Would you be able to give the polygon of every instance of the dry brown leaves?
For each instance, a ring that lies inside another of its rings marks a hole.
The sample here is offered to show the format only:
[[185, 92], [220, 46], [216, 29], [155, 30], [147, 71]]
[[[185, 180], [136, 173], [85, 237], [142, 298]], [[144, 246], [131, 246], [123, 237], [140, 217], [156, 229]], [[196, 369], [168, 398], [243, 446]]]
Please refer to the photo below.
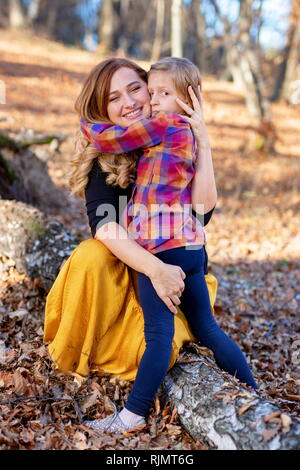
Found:
[[[147, 425], [142, 429], [116, 436], [105, 433], [99, 435], [82, 424], [83, 419], [103, 418], [112, 412], [111, 399], [121, 410], [133, 385], [129, 382], [120, 380], [105, 373], [86, 378], [75, 374], [68, 374], [57, 371], [48, 355], [46, 346], [42, 343], [45, 294], [37, 282], [31, 281], [10, 268], [5, 281], [0, 310], [0, 361], [1, 365], [0, 380], [0, 448], [7, 449], [209, 449], [207, 445], [191, 438], [180, 425], [176, 408], [172, 409], [171, 404], [162, 404], [160, 396], [156, 396]], [[291, 416], [299, 415], [299, 398], [300, 378], [297, 365], [291, 363], [291, 344], [298, 331], [296, 312], [287, 306], [279, 312], [264, 311], [262, 301], [265, 292], [260, 281], [264, 274], [251, 273], [235, 266], [234, 272], [223, 272], [216, 316], [218, 321], [229, 335], [240, 344], [251, 362], [251, 367], [260, 386], [261, 395], [276, 400], [283, 412], [264, 418], [272, 423], [276, 423], [276, 428], [266, 429], [263, 436], [266, 441], [272, 439], [276, 429], [288, 430]], [[244, 302], [256, 302], [258, 315], [236, 312], [234, 298], [236, 286], [232, 276], [237, 276], [240, 284], [251, 278], [252, 285], [257, 284], [257, 297], [253, 298], [253, 290], [243, 284]], [[223, 391], [214, 398], [227, 403], [236, 398], [238, 391]], [[289, 272], [286, 264], [278, 264], [278, 272], [285, 272], [284, 280], [288, 283]], [[241, 416], [252, 404], [251, 395], [243, 398], [249, 398], [239, 410]], [[195, 345], [194, 350], [212, 356], [212, 352], [200, 345]], [[186, 362], [184, 351], [178, 361]], [[269, 297], [269, 303], [275, 302], [276, 298]], [[227, 282], [235, 288], [228, 289]], [[280, 289], [276, 283], [273, 290]], [[283, 282], [281, 288], [286, 288]], [[290, 274], [294, 279], [292, 270]]]
[[0, 304], [0, 449], [28, 449], [33, 450], [58, 449], [62, 450], [131, 449], [207, 449], [206, 445], [191, 438], [180, 425], [176, 408], [172, 409], [170, 405], [162, 406], [159, 395], [157, 396], [148, 420], [148, 424], [141, 429], [117, 435], [107, 433], [99, 434], [82, 424], [83, 419], [102, 418], [113, 412], [110, 401], [114, 401], [120, 410], [123, 406], [132, 387], [132, 382], [120, 380], [105, 373], [86, 378], [74, 373], [62, 373], [56, 370], [48, 354], [47, 347], [43, 343], [43, 315], [45, 300], [45, 294], [39, 285], [19, 274], [11, 267], [2, 285], [2, 297]]

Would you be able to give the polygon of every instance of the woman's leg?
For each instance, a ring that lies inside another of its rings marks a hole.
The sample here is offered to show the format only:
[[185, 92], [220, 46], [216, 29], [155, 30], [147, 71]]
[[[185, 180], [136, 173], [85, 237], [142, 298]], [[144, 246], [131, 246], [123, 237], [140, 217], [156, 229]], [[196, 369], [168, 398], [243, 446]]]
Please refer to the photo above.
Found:
[[107, 371], [125, 380], [132, 380], [136, 377], [137, 368], [144, 342], [144, 326], [142, 309], [136, 297], [129, 267], [112, 254], [108, 248], [98, 240], [92, 238], [81, 242], [74, 250], [61, 269], [47, 297], [45, 312], [44, 335], [44, 341], [49, 343], [48, 349], [52, 359], [61, 371], [73, 371], [86, 377], [90, 371]]
[[147, 415], [153, 399], [161, 383], [167, 372], [171, 356], [172, 348], [172, 342], [174, 334], [174, 317], [172, 313], [158, 296], [149, 278], [139, 272], [138, 281], [139, 295], [144, 315], [144, 331], [146, 344], [146, 348], [139, 365], [137, 374], [132, 391], [125, 406], [126, 409], [138, 415], [143, 416]]
[[[244, 355], [236, 343], [224, 333], [217, 323], [212, 313], [207, 286], [204, 275], [204, 250], [175, 249], [171, 255], [169, 262], [181, 266], [186, 274], [185, 285], [185, 289], [180, 299], [181, 301], [180, 308], [185, 315], [194, 334], [204, 345], [213, 351], [216, 362], [219, 367], [232, 375], [237, 377], [241, 382], [246, 383], [256, 389], [258, 388], [256, 383], [250, 370]], [[168, 253], [166, 250], [164, 261], [168, 263]]]

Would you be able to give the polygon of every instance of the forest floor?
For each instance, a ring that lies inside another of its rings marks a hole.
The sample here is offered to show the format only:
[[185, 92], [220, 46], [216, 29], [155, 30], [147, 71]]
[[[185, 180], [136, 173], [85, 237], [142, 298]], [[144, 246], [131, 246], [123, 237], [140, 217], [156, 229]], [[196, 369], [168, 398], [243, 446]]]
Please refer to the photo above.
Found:
[[[299, 304], [300, 300], [300, 142], [300, 109], [281, 102], [271, 105], [276, 134], [273, 153], [259, 150], [261, 139], [254, 120], [248, 112], [241, 92], [234, 84], [203, 76], [204, 111], [212, 147], [218, 195], [217, 207], [206, 229], [210, 272], [216, 276], [219, 284], [215, 310], [217, 320], [226, 333], [239, 344], [246, 355], [263, 397], [275, 400], [284, 412], [299, 418], [300, 400]], [[80, 423], [82, 416], [90, 418], [105, 416], [109, 411], [109, 397], [121, 408], [133, 384], [112, 378], [107, 374], [85, 378], [71, 374], [64, 374], [56, 371], [42, 341], [45, 299], [45, 294], [36, 282], [17, 272], [9, 260], [2, 258], [7, 268], [2, 268], [0, 310], [0, 449], [211, 449], [209, 444], [192, 439], [182, 427], [177, 412], [168, 406], [161, 410], [159, 396], [151, 410], [148, 424], [142, 432], [115, 436], [108, 434], [99, 437]], [[97, 54], [66, 46], [30, 34], [1, 31], [0, 89], [5, 88], [6, 104], [0, 104], [0, 131], [13, 136], [30, 131], [41, 133], [62, 133], [66, 138], [60, 149], [47, 162], [50, 175], [56, 185], [63, 189], [65, 196], [65, 211], [52, 214], [74, 234], [80, 234], [82, 239], [91, 237], [83, 201], [70, 195], [65, 180], [67, 163], [73, 150], [73, 136], [79, 123], [73, 106], [87, 72], [102, 59]], [[149, 64], [140, 63], [147, 68]]]

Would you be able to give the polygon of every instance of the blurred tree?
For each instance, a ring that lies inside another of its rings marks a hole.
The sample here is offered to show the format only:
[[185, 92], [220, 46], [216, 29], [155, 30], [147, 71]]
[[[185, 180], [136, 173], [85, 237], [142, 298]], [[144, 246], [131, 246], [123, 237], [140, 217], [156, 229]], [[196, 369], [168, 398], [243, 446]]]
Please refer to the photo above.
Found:
[[22, 1], [20, 0], [9, 0], [9, 24], [11, 28], [24, 28], [26, 25], [26, 17], [25, 10], [23, 7]]
[[290, 26], [288, 31], [287, 44], [284, 51], [284, 55], [275, 85], [273, 99], [278, 99], [280, 95], [286, 99], [290, 104], [300, 104], [300, 5], [299, 0], [292, 0], [292, 7], [290, 17]]
[[118, 29], [117, 27], [119, 23], [119, 0], [103, 0], [100, 12], [99, 27], [99, 52], [104, 55], [107, 55], [114, 50], [116, 42], [116, 32]]
[[[8, 13], [9, 20], [9, 24], [11, 28], [25, 28], [32, 25], [39, 14], [40, 3], [41, 4], [40, 0], [31, 0], [25, 4], [22, 0], [8, 0]], [[7, 1], [4, 0], [4, 5]]]
[[69, 44], [79, 44], [84, 35], [85, 27], [82, 18], [78, 15], [77, 8], [84, 0], [67, 0], [63, 2], [59, 0], [1, 0], [0, 5], [0, 27], [30, 29], [39, 34], [45, 34], [49, 37], [56, 39]]
[[184, 9], [183, 22], [184, 26], [183, 47], [184, 56], [188, 58], [196, 64], [202, 71], [204, 67], [204, 43], [206, 36], [206, 28], [204, 16], [200, 8], [202, 0], [191, 0], [190, 3], [186, 4]]
[[181, 57], [183, 53], [182, 42], [182, 0], [172, 0], [171, 15], [171, 38], [172, 56]]
[[[77, 7], [82, 3], [82, 0], [66, 0], [64, 3], [59, 0], [40, 0], [36, 6], [37, 10], [33, 11], [34, 17], [31, 26], [33, 30], [41, 34], [45, 34], [49, 37], [53, 38], [68, 44], [80, 44], [85, 32], [85, 26], [77, 11]], [[33, 8], [32, 3], [29, 4]]]
[[155, 33], [155, 24], [156, 12], [154, 0], [139, 0], [139, 2], [132, 0], [104, 0], [100, 9], [99, 26], [99, 51], [105, 55], [112, 53], [122, 56], [132, 56], [143, 59], [151, 56], [153, 45], [153, 37]]
[[154, 40], [153, 45], [151, 58], [151, 62], [154, 62], [158, 60], [160, 56], [161, 52], [163, 35], [163, 29], [165, 17], [165, 0], [156, 0], [156, 24]]
[[28, 24], [32, 25], [37, 18], [38, 18], [40, 6], [41, 4], [41, 0], [31, 0], [27, 11], [27, 20]]
[[[265, 97], [267, 86], [274, 86], [274, 99], [282, 94], [287, 100], [295, 98], [293, 88], [299, 79], [299, 53], [300, 47], [299, 0], [287, 0], [293, 4], [287, 46], [282, 52], [274, 50], [272, 58], [260, 45], [261, 30], [265, 27], [263, 6], [273, 0], [233, 0], [229, 3], [218, 0], [68, 0], [62, 2], [57, 0], [0, 0], [0, 27], [29, 27], [35, 32], [69, 44], [84, 45], [94, 51], [97, 34], [99, 41], [98, 52], [103, 56], [114, 54], [145, 60], [157, 61], [161, 56], [171, 55], [187, 57], [198, 65], [202, 73], [213, 74], [218, 78], [235, 81], [243, 87], [248, 107], [253, 115], [267, 117], [269, 112], [268, 101]], [[269, 30], [277, 26], [268, 19], [270, 23]]]
[[222, 13], [216, 0], [210, 0], [213, 5], [218, 16], [224, 27], [224, 43], [226, 54], [227, 65], [235, 83], [239, 85], [244, 92], [247, 106], [250, 113], [257, 118], [266, 122], [271, 122], [271, 116], [270, 107], [266, 95], [262, 70], [262, 64], [260, 60], [260, 47], [251, 33], [252, 27], [256, 18], [254, 6], [255, 0], [239, 0], [239, 13], [236, 22], [232, 22]]
[[[166, 56], [170, 56], [171, 54], [171, 12], [172, 4], [173, 0], [164, 0], [165, 5], [164, 14], [164, 21], [162, 39], [162, 44], [161, 48], [160, 55]], [[148, 39], [151, 43], [153, 36], [154, 32], [150, 30]], [[151, 36], [152, 33], [152, 38]]]

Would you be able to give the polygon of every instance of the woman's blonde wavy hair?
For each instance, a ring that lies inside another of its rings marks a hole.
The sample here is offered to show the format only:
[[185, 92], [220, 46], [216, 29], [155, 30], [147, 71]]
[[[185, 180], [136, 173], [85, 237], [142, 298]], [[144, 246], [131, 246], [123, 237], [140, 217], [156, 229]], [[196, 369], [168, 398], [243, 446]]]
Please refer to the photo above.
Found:
[[[81, 198], [85, 198], [85, 191], [88, 181], [88, 176], [96, 158], [102, 171], [109, 173], [106, 179], [107, 184], [125, 188], [136, 179], [136, 167], [139, 156], [139, 151], [115, 155], [101, 152], [97, 149], [92, 147], [86, 137], [78, 130], [75, 137], [75, 152], [70, 162], [70, 170], [67, 176], [69, 186], [71, 193]], [[75, 103], [75, 109], [79, 116], [92, 124], [110, 120], [107, 111], [111, 80], [114, 73], [119, 69], [123, 67], [129, 68], [135, 71], [142, 80], [147, 83], [147, 72], [132, 61], [122, 58], [111, 58], [103, 61], [95, 66], [89, 74]]]

